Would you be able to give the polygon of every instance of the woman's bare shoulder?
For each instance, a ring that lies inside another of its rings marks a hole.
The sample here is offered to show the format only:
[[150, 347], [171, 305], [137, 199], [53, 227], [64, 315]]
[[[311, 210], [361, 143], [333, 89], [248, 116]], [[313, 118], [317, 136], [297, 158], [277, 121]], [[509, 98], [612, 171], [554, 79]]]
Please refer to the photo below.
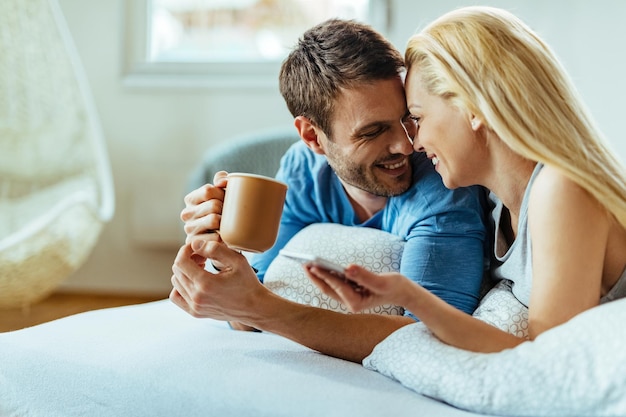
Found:
[[596, 199], [586, 190], [556, 167], [546, 165], [538, 174], [532, 186], [529, 198], [529, 207], [531, 211], [533, 207], [542, 209], [551, 208], [558, 210], [567, 210], [578, 207], [581, 209], [594, 211], [603, 209]]

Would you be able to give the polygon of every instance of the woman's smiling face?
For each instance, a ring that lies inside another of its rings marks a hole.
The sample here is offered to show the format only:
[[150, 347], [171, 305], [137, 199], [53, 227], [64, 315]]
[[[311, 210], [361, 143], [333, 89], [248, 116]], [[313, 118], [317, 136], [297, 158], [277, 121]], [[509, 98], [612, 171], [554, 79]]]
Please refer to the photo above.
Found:
[[411, 115], [418, 123], [417, 133], [414, 139], [414, 149], [425, 153], [432, 161], [446, 186], [451, 189], [459, 187], [473, 185], [479, 183], [479, 176], [481, 169], [481, 159], [480, 152], [485, 149], [482, 140], [477, 140], [477, 131], [481, 127], [477, 123], [474, 128], [471, 123], [472, 116], [455, 106], [451, 101], [427, 92], [417, 69], [413, 68], [408, 73], [405, 85], [408, 109]]

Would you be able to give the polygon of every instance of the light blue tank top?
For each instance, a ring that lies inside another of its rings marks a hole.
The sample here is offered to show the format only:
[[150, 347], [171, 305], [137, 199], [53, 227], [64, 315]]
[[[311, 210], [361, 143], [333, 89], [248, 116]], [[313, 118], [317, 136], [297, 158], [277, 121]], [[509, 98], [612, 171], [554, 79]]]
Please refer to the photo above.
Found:
[[[495, 227], [494, 254], [495, 261], [492, 268], [492, 276], [497, 279], [507, 279], [512, 281], [512, 292], [520, 302], [528, 307], [532, 283], [532, 263], [531, 238], [528, 226], [528, 202], [530, 191], [538, 173], [544, 166], [538, 162], [532, 174], [526, 189], [520, 209], [517, 237], [511, 245], [507, 244], [501, 225], [503, 210], [507, 210], [499, 199], [492, 192], [489, 197], [495, 205], [492, 212]], [[626, 297], [626, 268], [618, 281], [600, 301], [602, 303]]]

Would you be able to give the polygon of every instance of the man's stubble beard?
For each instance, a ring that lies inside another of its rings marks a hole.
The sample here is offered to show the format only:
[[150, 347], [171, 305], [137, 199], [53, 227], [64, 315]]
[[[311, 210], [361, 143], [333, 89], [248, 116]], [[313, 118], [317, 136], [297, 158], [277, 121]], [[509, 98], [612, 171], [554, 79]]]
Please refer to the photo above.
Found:
[[333, 156], [327, 158], [329, 164], [338, 177], [347, 184], [377, 196], [386, 197], [392, 197], [401, 194], [407, 190], [411, 186], [412, 171], [411, 167], [404, 175], [394, 178], [384, 175], [385, 181], [377, 177], [376, 172], [377, 168], [373, 165], [367, 167], [352, 163], [349, 158], [335, 152]]

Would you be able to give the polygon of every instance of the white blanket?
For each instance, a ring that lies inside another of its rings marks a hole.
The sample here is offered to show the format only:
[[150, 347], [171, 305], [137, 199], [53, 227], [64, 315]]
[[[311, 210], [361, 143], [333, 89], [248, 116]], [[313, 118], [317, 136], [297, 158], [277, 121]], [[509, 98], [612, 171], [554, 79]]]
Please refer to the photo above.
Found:
[[475, 415], [422, 396], [383, 376], [359, 365], [325, 356], [276, 335], [232, 331], [222, 322], [191, 318], [167, 300], [142, 305], [107, 309], [85, 313], [15, 332], [0, 334], [0, 416], [30, 417], [111, 416], [153, 417], [158, 416], [244, 416], [427, 416], [450, 417]]

